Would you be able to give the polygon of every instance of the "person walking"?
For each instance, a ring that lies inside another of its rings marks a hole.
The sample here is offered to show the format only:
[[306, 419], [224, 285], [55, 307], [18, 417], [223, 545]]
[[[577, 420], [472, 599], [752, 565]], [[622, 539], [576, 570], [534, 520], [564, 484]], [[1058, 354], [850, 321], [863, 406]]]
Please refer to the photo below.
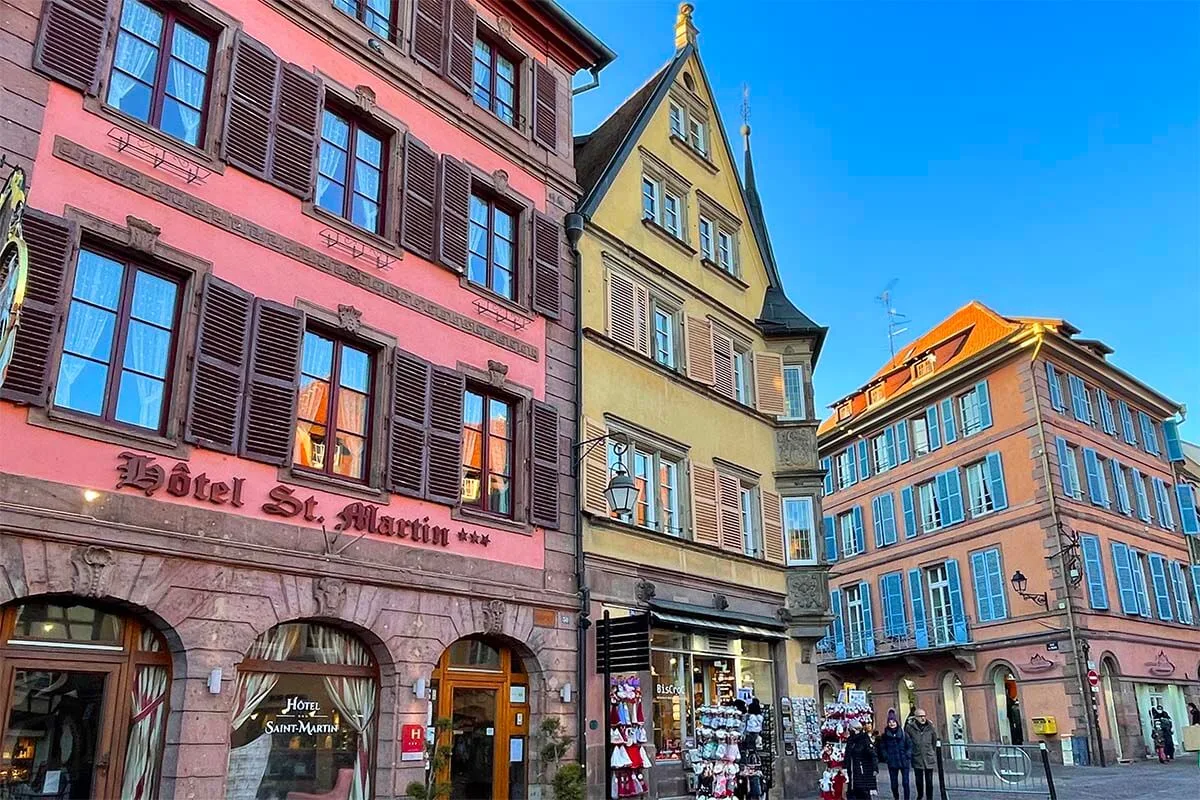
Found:
[[1157, 757], [1160, 763], [1166, 763], [1165, 737], [1161, 718], [1157, 709], [1152, 707], [1151, 712], [1151, 727], [1152, 739]]
[[905, 726], [904, 732], [911, 741], [912, 755], [912, 765], [916, 787], [917, 800], [934, 800], [933, 785], [933, 773], [936, 768], [936, 732], [933, 725], [928, 720], [924, 709], [918, 708], [915, 714]]
[[1159, 709], [1159, 721], [1162, 728], [1164, 752], [1168, 761], [1173, 761], [1175, 753], [1175, 746], [1173, 738], [1173, 722], [1168, 712], [1164, 709]]
[[910, 800], [910, 774], [913, 750], [911, 740], [899, 725], [895, 709], [889, 709], [886, 724], [880, 739], [879, 747], [881, 760], [887, 763], [893, 800], [900, 800], [899, 785], [903, 783], [903, 800]]
[[846, 743], [845, 756], [845, 767], [847, 774], [847, 800], [869, 800], [871, 793], [877, 789], [877, 774], [878, 766], [874, 745], [869, 734], [865, 731], [861, 722], [856, 719], [850, 721], [850, 735]]
[[1200, 725], [1200, 708], [1193, 702], [1189, 702], [1187, 707], [1188, 711], [1190, 725]]

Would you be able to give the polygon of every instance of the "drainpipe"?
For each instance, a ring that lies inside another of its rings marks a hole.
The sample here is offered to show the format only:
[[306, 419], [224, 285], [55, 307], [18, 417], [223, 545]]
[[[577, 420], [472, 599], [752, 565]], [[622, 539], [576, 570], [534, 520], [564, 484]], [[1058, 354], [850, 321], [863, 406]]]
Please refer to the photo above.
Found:
[[600, 72], [602, 67], [594, 65], [588, 69], [592, 77], [589, 83], [576, 87], [572, 87], [571, 94], [575, 96], [600, 87]]
[[1050, 513], [1059, 547], [1058, 558], [1066, 593], [1066, 616], [1082, 701], [1085, 705], [1085, 716], [1088, 733], [1089, 744], [1094, 743], [1102, 767], [1104, 760], [1102, 744], [1100, 740], [1098, 724], [1094, 718], [1092, 690], [1087, 681], [1087, 643], [1083, 642], [1082, 649], [1078, 639], [1068, 565], [1064, 545], [1060, 518], [1052, 481], [1045, 428], [1034, 376], [1031, 365], [1035, 419], [1037, 425], [1043, 473], [1048, 494]]
[[[580, 462], [572, 447], [572, 456], [575, 479], [576, 499], [574, 511], [575, 527], [575, 560], [576, 578], [580, 601], [580, 608], [577, 626], [577, 755], [579, 763], [586, 769], [587, 757], [586, 731], [587, 717], [587, 662], [586, 658], [587, 630], [590, 626], [590, 594], [586, 581], [583, 540], [582, 487]], [[573, 260], [575, 295], [574, 301], [576, 358], [575, 370], [576, 441], [582, 441], [583, 421], [583, 381], [582, 356], [583, 340], [582, 317], [582, 259], [578, 244], [584, 232], [585, 218], [579, 212], [571, 212], [565, 218], [564, 225]], [[592, 71], [598, 85], [598, 70]]]

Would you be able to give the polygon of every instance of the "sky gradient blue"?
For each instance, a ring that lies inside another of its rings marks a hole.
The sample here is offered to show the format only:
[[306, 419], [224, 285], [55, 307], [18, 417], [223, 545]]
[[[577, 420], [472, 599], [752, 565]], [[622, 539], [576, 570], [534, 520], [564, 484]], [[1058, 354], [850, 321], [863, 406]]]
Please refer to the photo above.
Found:
[[[886, 318], [875, 297], [895, 278], [895, 307], [911, 319], [898, 347], [975, 297], [1003, 314], [1062, 317], [1116, 349], [1111, 361], [1200, 415], [1200, 4], [1184, 2], [943, 2], [897, 3], [698, 0], [694, 20], [700, 31], [700, 50], [728, 132], [737, 138], [743, 82], [750, 86], [755, 166], [772, 239], [788, 294], [806, 313], [832, 329], [814, 377], [819, 410], [863, 384], [889, 357]], [[575, 132], [589, 132], [672, 56], [676, 3], [665, 0], [563, 0], [563, 5], [619, 54], [597, 89], [576, 97]], [[1200, 440], [1200, 421], [1183, 427], [1185, 437]]]

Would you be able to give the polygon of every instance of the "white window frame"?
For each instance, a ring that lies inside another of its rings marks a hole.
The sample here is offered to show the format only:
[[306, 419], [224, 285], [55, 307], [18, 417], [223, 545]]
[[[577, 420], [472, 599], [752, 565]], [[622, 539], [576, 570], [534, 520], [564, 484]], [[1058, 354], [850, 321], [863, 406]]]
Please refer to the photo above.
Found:
[[[816, 565], [818, 561], [818, 551], [813, 498], [805, 496], [782, 497], [782, 513], [784, 528], [784, 541], [786, 564], [790, 566], [799, 566]], [[802, 540], [795, 549], [802, 553], [806, 548], [810, 558], [793, 557], [793, 537], [798, 537]], [[789, 524], [789, 514], [794, 511], [801, 528], [793, 529]]]
[[705, 123], [702, 121], [698, 121], [690, 115], [687, 123], [688, 129], [688, 143], [694, 150], [702, 155], [707, 155], [707, 132]]
[[[786, 412], [782, 419], [787, 420], [802, 420], [806, 418], [806, 406], [803, 364], [785, 364], [783, 370]], [[787, 389], [789, 374], [796, 375], [799, 388], [798, 398], [799, 404], [799, 409], [793, 409], [791, 403], [791, 396]]]
[[[650, 530], [683, 539], [682, 493], [679, 484], [687, 463], [683, 457], [644, 442], [633, 441], [621, 460], [622, 465], [636, 482], [641, 480], [639, 458], [649, 466], [649, 474], [646, 480], [647, 498], [643, 498], [640, 490], [635, 510], [639, 506], [647, 509], [646, 518], [648, 524], [639, 524], [634, 513], [613, 517], [644, 530]], [[674, 467], [675, 483], [668, 508], [662, 501], [661, 480], [663, 463]], [[617, 462], [614, 443], [610, 440], [607, 449], [607, 465], [611, 473]], [[666, 525], [668, 516], [674, 516], [676, 525], [671, 526]]]
[[756, 486], [742, 483], [739, 488], [739, 501], [741, 508], [741, 522], [743, 545], [743, 552], [746, 556], [754, 558], [763, 558], [764, 554], [763, 546], [762, 531], [755, 512], [757, 506], [758, 490]]
[[962, 421], [962, 436], [970, 436], [983, 430], [981, 411], [978, 391], [973, 388], [959, 397], [959, 408]]
[[862, 595], [863, 584], [852, 584], [843, 588], [843, 596], [845, 600], [846, 642], [846, 652], [848, 657], [860, 657], [866, 655], [865, 644], [867, 637], [867, 631], [865, 621], [865, 604]]
[[736, 276], [737, 270], [735, 251], [736, 249], [734, 235], [723, 230], [718, 229], [717, 237], [718, 239], [718, 265], [728, 273]]
[[[676, 238], [682, 238], [683, 222], [683, 201], [681, 197], [668, 190], [663, 192], [662, 213], [661, 226]], [[670, 219], [673, 214], [674, 222], [672, 223]]]
[[839, 489], [844, 489], [852, 485], [850, 478], [849, 459], [851, 451], [848, 449], [838, 454], [835, 458], [835, 470]]
[[837, 516], [836, 521], [842, 542], [843, 557], [847, 557], [859, 554], [856, 544], [854, 532], [854, 516], [852, 511], [846, 511]]
[[920, 510], [920, 519], [923, 532], [931, 532], [942, 528], [942, 516], [937, 497], [936, 482], [931, 480], [917, 485]]
[[714, 250], [714, 231], [716, 227], [712, 220], [704, 216], [699, 216], [699, 240], [701, 257], [709, 261], [714, 261], [715, 257]]
[[875, 469], [876, 473], [882, 473], [892, 469], [897, 465], [891, 462], [895, 453], [889, 454], [887, 446], [887, 438], [886, 431], [876, 436], [871, 439], [871, 445], [875, 463]]
[[[656, 362], [671, 369], [675, 369], [677, 364], [676, 341], [676, 334], [677, 316], [674, 311], [661, 305], [656, 301], [652, 300], [651, 311], [651, 319], [653, 331], [654, 351], [653, 355]], [[666, 328], [665, 332], [659, 328], [660, 319], [666, 319]]]
[[995, 502], [991, 489], [988, 469], [986, 461], [979, 461], [967, 466], [966, 471], [969, 505], [972, 518], [983, 516], [995, 511]]
[[670, 135], [674, 136], [680, 140], [684, 140], [686, 136], [686, 116], [682, 107], [671, 101], [669, 109], [669, 123]]
[[1074, 446], [1067, 444], [1066, 449], [1068, 459], [1067, 464], [1069, 476], [1072, 484], [1070, 487], [1064, 486], [1064, 492], [1070, 497], [1077, 500], [1082, 498], [1083, 494], [1078, 468], [1078, 460], [1076, 448]]
[[733, 353], [732, 366], [734, 385], [734, 399], [744, 405], [752, 405], [752, 393], [751, 389], [752, 377], [752, 367], [749, 353], [735, 348]]
[[954, 631], [953, 608], [950, 595], [950, 584], [945, 563], [926, 568], [926, 577], [929, 608], [930, 642], [931, 646], [943, 646], [954, 642]]
[[[661, 213], [661, 202], [662, 186], [660, 182], [643, 174], [642, 179], [642, 218], [650, 220], [656, 223], [660, 223]], [[648, 200], [651, 208], [646, 208]]]
[[910, 424], [911, 436], [913, 452], [914, 457], [925, 455], [931, 452], [927, 421], [925, 417], [920, 417], [909, 420]]

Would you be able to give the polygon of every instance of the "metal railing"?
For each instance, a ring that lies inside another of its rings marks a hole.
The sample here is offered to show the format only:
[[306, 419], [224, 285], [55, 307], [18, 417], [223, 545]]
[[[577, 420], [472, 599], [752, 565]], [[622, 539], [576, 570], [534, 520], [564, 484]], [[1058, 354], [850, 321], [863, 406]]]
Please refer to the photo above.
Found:
[[1015, 796], [1058, 800], [1045, 742], [1035, 745], [1018, 745], [989, 743], [949, 744], [939, 741], [936, 748], [938, 780], [941, 800], [970, 800]]
[[900, 626], [889, 626], [856, 633], [846, 631], [844, 638], [844, 655], [839, 656], [834, 637], [828, 634], [816, 644], [817, 663], [823, 663], [841, 658], [848, 659], [875, 657], [914, 650], [942, 648], [971, 643], [973, 636], [973, 620], [967, 616], [958, 630], [950, 619], [943, 624], [936, 624], [931, 620], [927, 620], [923, 631], [918, 631], [910, 622]]

